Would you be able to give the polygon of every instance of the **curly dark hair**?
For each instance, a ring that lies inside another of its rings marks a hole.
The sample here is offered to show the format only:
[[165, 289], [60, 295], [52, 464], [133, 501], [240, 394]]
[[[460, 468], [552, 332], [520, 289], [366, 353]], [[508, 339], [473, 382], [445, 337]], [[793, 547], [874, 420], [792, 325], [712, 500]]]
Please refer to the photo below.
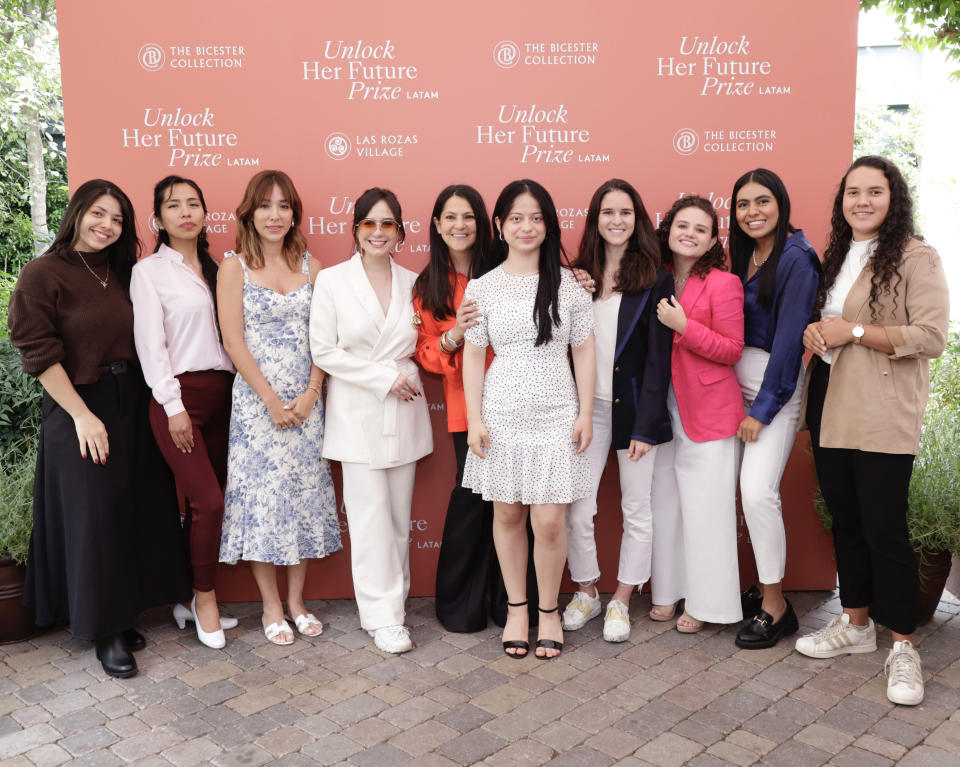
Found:
[[615, 279], [615, 290], [628, 293], [637, 293], [652, 286], [656, 281], [660, 259], [658, 243], [652, 223], [640, 196], [634, 187], [626, 181], [614, 178], [607, 181], [596, 190], [589, 205], [577, 258], [573, 265], [588, 271], [596, 283], [595, 300], [603, 294], [603, 277], [606, 255], [605, 244], [599, 232], [599, 215], [603, 199], [610, 192], [623, 192], [630, 198], [634, 213], [634, 229], [629, 239]]
[[902, 275], [898, 274], [904, 248], [910, 239], [915, 236], [913, 203], [907, 183], [897, 166], [884, 157], [869, 155], [856, 159], [842, 177], [833, 203], [829, 241], [823, 255], [822, 276], [816, 303], [815, 314], [819, 316], [829, 292], [833, 287], [850, 247], [852, 230], [843, 213], [843, 203], [847, 178], [852, 171], [863, 166], [880, 170], [887, 180], [890, 192], [890, 200], [887, 214], [880, 226], [877, 237], [877, 244], [868, 264], [872, 271], [870, 295], [871, 318], [876, 321], [879, 296], [893, 294], [895, 307]]
[[698, 195], [690, 195], [678, 199], [665, 216], [657, 230], [660, 246], [662, 264], [673, 264], [673, 255], [669, 246], [669, 235], [674, 218], [680, 210], [690, 207], [696, 207], [709, 215], [712, 221], [712, 229], [711, 236], [717, 240], [694, 264], [691, 270], [691, 274], [704, 278], [710, 270], [715, 268], [724, 271], [729, 271], [724, 253], [723, 247], [718, 238], [719, 228], [718, 219], [714, 207], [710, 201]]

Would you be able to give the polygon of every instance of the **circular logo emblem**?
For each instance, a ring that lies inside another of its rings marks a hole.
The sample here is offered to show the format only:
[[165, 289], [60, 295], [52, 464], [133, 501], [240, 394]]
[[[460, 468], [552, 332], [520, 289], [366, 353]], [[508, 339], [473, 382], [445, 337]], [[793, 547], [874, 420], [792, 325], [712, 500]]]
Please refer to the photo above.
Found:
[[497, 43], [494, 48], [493, 57], [496, 64], [502, 68], [507, 69], [515, 67], [520, 59], [520, 49], [518, 45], [512, 41], [508, 40], [504, 40]]
[[138, 59], [142, 68], [147, 71], [156, 71], [162, 68], [165, 62], [165, 55], [162, 47], [156, 44], [149, 43], [142, 46], [138, 54]]
[[346, 134], [338, 132], [327, 136], [324, 146], [326, 154], [332, 159], [337, 160], [342, 160], [349, 156], [352, 148], [351, 142]]
[[698, 133], [691, 129], [680, 129], [674, 134], [673, 141], [674, 148], [677, 153], [683, 155], [689, 155], [695, 152], [698, 148], [700, 139]]

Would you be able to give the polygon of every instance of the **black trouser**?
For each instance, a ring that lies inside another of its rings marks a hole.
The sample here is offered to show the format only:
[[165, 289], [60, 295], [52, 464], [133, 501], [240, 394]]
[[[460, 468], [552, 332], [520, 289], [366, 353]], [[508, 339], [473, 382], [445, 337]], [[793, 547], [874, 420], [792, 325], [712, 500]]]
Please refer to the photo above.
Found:
[[[437, 618], [448, 631], [461, 632], [479, 631], [487, 625], [486, 595], [489, 583], [491, 620], [502, 627], [506, 619], [506, 593], [494, 548], [492, 534], [493, 504], [483, 500], [481, 496], [462, 486], [463, 471], [468, 448], [466, 432], [452, 432], [457, 465], [456, 485], [451, 493], [446, 515], [438, 561], [435, 595]], [[532, 622], [536, 620], [537, 590], [531, 552], [528, 564], [527, 592]], [[528, 536], [532, 547], [533, 535], [528, 529]]]
[[[915, 456], [908, 454], [891, 454], [858, 450], [820, 447], [819, 442], [823, 405], [830, 374], [830, 365], [817, 360], [811, 375], [806, 417], [810, 429], [816, 470], [822, 494], [833, 520], [832, 526], [842, 606], [848, 608], [870, 607], [874, 619], [899, 634], [910, 635], [915, 631], [919, 583], [916, 557], [909, 540], [906, 519], [909, 485]], [[864, 403], [864, 407], [872, 407], [874, 403]]]

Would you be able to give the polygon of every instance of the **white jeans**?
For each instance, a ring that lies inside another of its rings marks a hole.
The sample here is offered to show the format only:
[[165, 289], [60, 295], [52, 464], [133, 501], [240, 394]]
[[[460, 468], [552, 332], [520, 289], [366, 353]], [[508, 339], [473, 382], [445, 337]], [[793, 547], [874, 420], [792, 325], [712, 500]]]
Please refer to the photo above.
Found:
[[733, 623], [742, 620], [736, 534], [736, 437], [700, 442], [693, 442], [683, 430], [672, 385], [666, 400], [675, 439], [658, 447], [652, 493], [654, 530], [652, 572], [652, 600], [655, 605], [670, 605], [685, 597], [687, 612], [696, 619], [717, 623]]
[[[801, 365], [800, 376], [793, 395], [767, 426], [761, 428], [757, 442], [745, 443], [737, 440], [740, 463], [740, 491], [745, 520], [748, 528], [756, 562], [759, 581], [764, 584], [775, 584], [783, 581], [786, 559], [786, 539], [781, 507], [780, 482], [794, 444], [800, 412], [804, 369]], [[760, 388], [769, 358], [769, 353], [759, 348], [745, 347], [741, 359], [734, 368], [743, 393], [745, 408], [748, 413]]]
[[409, 540], [411, 509], [416, 462], [386, 469], [370, 469], [369, 464], [342, 462], [343, 494], [349, 530], [353, 582], [362, 628], [369, 630], [405, 623], [405, 602], [410, 588], [409, 554]]
[[[623, 532], [621, 539], [618, 575], [619, 583], [640, 586], [650, 579], [651, 570], [652, 531], [651, 489], [657, 446], [653, 446], [649, 452], [637, 462], [630, 460], [627, 449], [616, 450], [620, 477]], [[594, 518], [597, 512], [597, 494], [611, 445], [612, 435], [612, 403], [595, 397], [593, 412], [593, 439], [586, 451], [591, 468], [592, 494], [571, 504], [567, 510], [568, 564], [572, 579], [579, 584], [597, 580], [600, 576], [594, 530]]]

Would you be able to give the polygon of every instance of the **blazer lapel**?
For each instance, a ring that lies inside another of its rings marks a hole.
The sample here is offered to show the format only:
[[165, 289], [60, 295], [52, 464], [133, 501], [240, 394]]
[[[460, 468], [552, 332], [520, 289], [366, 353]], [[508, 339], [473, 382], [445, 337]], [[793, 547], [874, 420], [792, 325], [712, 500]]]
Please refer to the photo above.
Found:
[[683, 291], [679, 299], [679, 301], [684, 310], [685, 314], [689, 317], [691, 310], [696, 304], [704, 291], [707, 280], [694, 275], [691, 275], [688, 279]]
[[390, 260], [391, 274], [391, 299], [386, 317], [382, 324], [380, 337], [374, 347], [373, 352], [374, 358], [378, 355], [385, 345], [389, 343], [394, 334], [394, 330], [400, 320], [405, 308], [409, 305], [409, 295], [403, 296], [405, 282], [402, 278], [392, 256]]
[[638, 294], [632, 293], [625, 293], [621, 295], [621, 302], [618, 314], [617, 334], [614, 361], [618, 359], [622, 353], [641, 316], [650, 295], [651, 289], [647, 289]]
[[869, 267], [871, 262], [868, 260], [866, 265], [861, 271], [850, 290], [844, 302], [842, 316], [850, 321], [857, 321], [863, 312], [868, 308], [872, 275], [872, 271]]
[[[349, 262], [348, 277], [348, 286], [353, 296], [376, 329], [377, 333], [381, 332], [384, 325], [384, 316], [376, 294], [365, 273], [359, 253], [354, 255]], [[391, 308], [394, 303], [391, 297]]]

